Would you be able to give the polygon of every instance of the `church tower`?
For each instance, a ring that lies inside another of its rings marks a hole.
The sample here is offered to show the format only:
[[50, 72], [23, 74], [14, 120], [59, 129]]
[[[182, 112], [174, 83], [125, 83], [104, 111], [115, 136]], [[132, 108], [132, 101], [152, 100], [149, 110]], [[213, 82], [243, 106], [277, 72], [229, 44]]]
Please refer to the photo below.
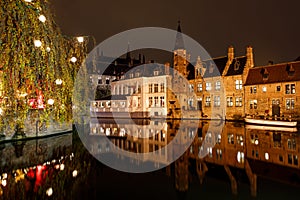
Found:
[[177, 71], [185, 77], [187, 77], [188, 76], [187, 67], [189, 60], [189, 54], [188, 56], [184, 46], [184, 42], [181, 30], [180, 21], [178, 21], [178, 25], [176, 38], [175, 45], [173, 53], [173, 62], [174, 70]]

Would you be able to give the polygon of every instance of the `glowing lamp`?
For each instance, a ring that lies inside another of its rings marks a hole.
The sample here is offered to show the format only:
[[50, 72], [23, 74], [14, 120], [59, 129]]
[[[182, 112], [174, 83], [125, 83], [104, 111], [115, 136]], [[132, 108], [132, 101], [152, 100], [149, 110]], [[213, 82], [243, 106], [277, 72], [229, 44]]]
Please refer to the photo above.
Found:
[[47, 18], [43, 15], [40, 15], [39, 18], [40, 21], [44, 23], [45, 23], [46, 19]]
[[34, 40], [34, 43], [35, 47], [41, 47], [42, 46], [42, 42], [39, 40]]
[[81, 37], [77, 37], [77, 41], [80, 43], [84, 42], [84, 37], [80, 36]]
[[69, 60], [74, 63], [77, 61], [77, 58], [75, 57], [73, 57]]
[[46, 102], [50, 105], [53, 105], [54, 104], [54, 100], [52, 99], [50, 99]]
[[57, 84], [55, 85], [61, 85], [63, 81], [61, 80], [63, 79], [56, 79], [55, 83]]
[[49, 47], [47, 47], [46, 50], [48, 52], [50, 52], [51, 48]]

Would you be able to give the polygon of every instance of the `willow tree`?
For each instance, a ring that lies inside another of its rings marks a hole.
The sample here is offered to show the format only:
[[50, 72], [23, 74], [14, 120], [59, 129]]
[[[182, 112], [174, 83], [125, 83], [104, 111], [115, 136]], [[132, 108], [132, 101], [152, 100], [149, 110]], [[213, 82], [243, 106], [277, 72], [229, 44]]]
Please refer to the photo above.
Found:
[[23, 128], [25, 119], [29, 117], [42, 121], [48, 121], [50, 117], [57, 121], [65, 122], [72, 120], [72, 95], [74, 82], [74, 78], [79, 67], [86, 55], [87, 40], [83, 38], [69, 37], [63, 36], [59, 28], [55, 23], [47, 0], [0, 0], [0, 17], [0, 110], [1, 118], [0, 122], [2, 127], [10, 127], [13, 131], [16, 127]]

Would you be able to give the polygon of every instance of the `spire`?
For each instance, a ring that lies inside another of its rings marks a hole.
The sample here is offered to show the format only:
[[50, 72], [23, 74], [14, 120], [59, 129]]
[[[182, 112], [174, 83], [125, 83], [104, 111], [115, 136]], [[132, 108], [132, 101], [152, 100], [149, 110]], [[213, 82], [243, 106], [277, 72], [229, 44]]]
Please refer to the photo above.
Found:
[[181, 30], [180, 21], [178, 21], [177, 33], [176, 38], [175, 46], [174, 50], [183, 49], [184, 49], [184, 43]]

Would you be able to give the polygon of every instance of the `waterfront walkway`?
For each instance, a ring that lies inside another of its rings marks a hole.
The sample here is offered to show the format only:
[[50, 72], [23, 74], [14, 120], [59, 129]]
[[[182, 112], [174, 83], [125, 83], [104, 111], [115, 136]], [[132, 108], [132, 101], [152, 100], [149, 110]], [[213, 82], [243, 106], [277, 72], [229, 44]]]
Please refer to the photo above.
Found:
[[22, 137], [15, 137], [9, 136], [11, 137], [4, 136], [0, 136], [0, 144], [3, 143], [13, 142], [17, 141], [30, 140], [35, 139], [46, 138], [60, 135], [69, 134], [73, 132], [73, 130], [72, 128], [68, 128], [70, 129], [57, 130], [49, 132], [39, 132], [38, 134], [34, 134], [26, 135]]

